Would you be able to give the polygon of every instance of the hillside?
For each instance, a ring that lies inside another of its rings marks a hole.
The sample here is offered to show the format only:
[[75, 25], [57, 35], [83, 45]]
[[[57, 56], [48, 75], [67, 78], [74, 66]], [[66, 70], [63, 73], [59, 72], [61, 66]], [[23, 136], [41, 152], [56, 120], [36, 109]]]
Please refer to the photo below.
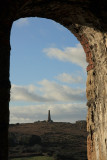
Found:
[[52, 156], [57, 160], [86, 160], [87, 154], [86, 140], [87, 136], [86, 127], [86, 122], [84, 121], [77, 121], [77, 122], [73, 124], [74, 123], [55, 122], [51, 123], [43, 122], [39, 122], [23, 124], [11, 124], [9, 128], [9, 146], [10, 144], [9, 151], [9, 157], [23, 157], [39, 155], [48, 155]]

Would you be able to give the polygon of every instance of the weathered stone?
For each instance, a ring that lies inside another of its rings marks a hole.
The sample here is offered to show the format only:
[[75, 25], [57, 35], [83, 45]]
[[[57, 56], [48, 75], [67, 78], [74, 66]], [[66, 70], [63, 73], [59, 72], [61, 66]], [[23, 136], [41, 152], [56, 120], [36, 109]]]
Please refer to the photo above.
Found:
[[87, 86], [86, 93], [88, 102], [87, 103], [88, 108], [87, 121], [87, 130], [89, 134], [87, 138], [87, 142], [88, 160], [107, 160], [107, 122], [106, 124], [107, 118], [107, 4], [106, 0], [98, 0], [100, 1], [92, 0], [94, 1], [88, 0], [55, 0], [2, 0], [0, 7], [0, 160], [8, 160], [8, 133], [9, 111], [8, 107], [10, 96], [9, 68], [10, 44], [10, 32], [12, 23], [16, 20], [23, 17], [39, 17], [51, 19], [61, 24], [70, 30], [77, 38], [80, 42], [83, 47], [86, 54], [86, 59], [89, 64], [87, 68]]

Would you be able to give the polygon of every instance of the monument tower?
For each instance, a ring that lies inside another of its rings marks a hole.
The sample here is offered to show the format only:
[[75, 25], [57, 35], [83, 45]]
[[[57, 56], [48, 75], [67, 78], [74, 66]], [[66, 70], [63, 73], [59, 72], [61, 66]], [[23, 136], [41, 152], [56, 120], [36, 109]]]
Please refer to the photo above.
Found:
[[52, 122], [51, 117], [50, 110], [48, 110], [48, 118], [47, 122]]

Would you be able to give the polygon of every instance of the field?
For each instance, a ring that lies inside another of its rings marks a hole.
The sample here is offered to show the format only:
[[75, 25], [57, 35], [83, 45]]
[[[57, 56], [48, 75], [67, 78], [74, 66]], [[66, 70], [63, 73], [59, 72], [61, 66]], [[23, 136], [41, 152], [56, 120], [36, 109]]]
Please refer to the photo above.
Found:
[[38, 156], [36, 157], [24, 158], [15, 158], [11, 160], [55, 160], [51, 157], [42, 156]]

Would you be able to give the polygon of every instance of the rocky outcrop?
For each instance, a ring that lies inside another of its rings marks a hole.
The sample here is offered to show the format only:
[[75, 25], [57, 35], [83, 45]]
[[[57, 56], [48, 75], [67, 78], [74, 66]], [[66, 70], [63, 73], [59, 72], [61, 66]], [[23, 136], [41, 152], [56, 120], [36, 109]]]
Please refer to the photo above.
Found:
[[10, 42], [10, 34], [12, 23], [16, 20], [23, 17], [39, 17], [52, 19], [61, 24], [67, 28], [75, 35], [82, 45], [86, 54], [86, 59], [89, 64], [87, 68], [87, 90], [86, 88], [87, 100], [88, 111], [87, 118], [87, 129], [89, 134], [87, 140], [88, 160], [107, 160], [107, 126], [106, 122], [107, 112], [107, 14], [106, 7], [107, 9], [107, 4], [105, 0], [93, 1], [87, 0], [54, 0], [48, 1], [50, 0], [2, 0], [0, 7], [0, 160], [8, 160], [8, 134], [9, 112], [10, 86], [9, 76], [9, 72]]

